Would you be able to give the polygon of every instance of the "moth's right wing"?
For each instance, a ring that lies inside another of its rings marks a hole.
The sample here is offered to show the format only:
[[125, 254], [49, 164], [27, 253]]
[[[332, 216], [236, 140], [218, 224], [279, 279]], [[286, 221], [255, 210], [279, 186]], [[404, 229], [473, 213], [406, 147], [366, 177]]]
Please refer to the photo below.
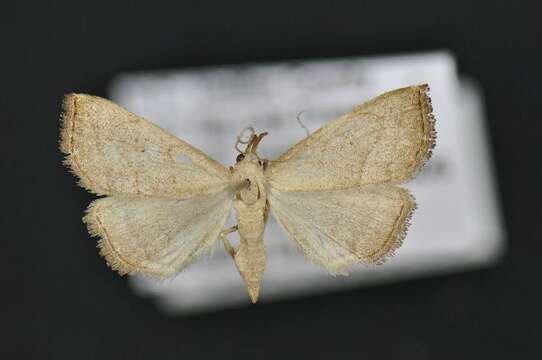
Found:
[[269, 162], [266, 172], [266, 178], [272, 187], [285, 191], [314, 191], [348, 189], [370, 184], [387, 183], [401, 183], [411, 178], [429, 158], [435, 141], [434, 119], [427, 85], [420, 85], [390, 91], [358, 106], [348, 113], [328, 123], [292, 147], [277, 160]]
[[109, 266], [121, 274], [141, 273], [158, 278], [167, 278], [175, 275], [200, 257], [211, 252], [217, 244], [219, 235], [230, 213], [232, 207], [233, 197], [231, 191], [223, 191], [218, 193], [194, 197], [189, 199], [175, 199], [160, 197], [138, 196], [115, 196], [98, 199], [91, 204], [84, 219], [92, 235], [100, 237], [98, 245]]
[[346, 273], [352, 265], [360, 263], [364, 264], [381, 263], [388, 258], [401, 243], [406, 233], [410, 217], [416, 206], [414, 200], [407, 190], [391, 185], [369, 185], [358, 188], [345, 190], [308, 192], [269, 190], [269, 200], [272, 214], [289, 236], [298, 246], [309, 260], [325, 268], [331, 273]]
[[435, 142], [434, 119], [427, 85], [419, 85], [390, 91], [356, 107], [352, 111], [325, 125], [291, 148], [276, 161], [271, 161], [264, 173], [268, 182], [268, 197], [272, 213], [284, 229], [302, 250], [307, 258], [334, 273], [345, 273], [355, 263], [381, 263], [401, 244], [408, 225], [408, 220], [415, 207], [415, 201], [406, 190], [393, 185], [410, 179], [430, 156]]
[[231, 176], [229, 171], [223, 166], [192, 146], [144, 119], [105, 99], [93, 96], [80, 94], [70, 94], [65, 97], [63, 105], [63, 125], [61, 131], [60, 148], [67, 156], [65, 162], [80, 179], [80, 184], [87, 189], [99, 195], [144, 195], [178, 198], [185, 198], [219, 191], [229, 186]]

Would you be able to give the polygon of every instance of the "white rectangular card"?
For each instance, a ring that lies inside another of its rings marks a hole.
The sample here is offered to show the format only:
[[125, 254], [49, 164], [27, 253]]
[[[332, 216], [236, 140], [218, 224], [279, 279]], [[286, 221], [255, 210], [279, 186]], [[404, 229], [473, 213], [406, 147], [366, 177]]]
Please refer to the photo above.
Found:
[[[262, 158], [274, 159], [306, 135], [295, 118], [301, 110], [303, 123], [312, 131], [364, 101], [389, 90], [414, 84], [429, 83], [437, 124], [437, 144], [433, 157], [415, 180], [408, 184], [418, 203], [407, 238], [394, 257], [382, 266], [361, 267], [348, 277], [332, 277], [306, 260], [273, 219], [269, 221], [264, 240], [268, 251], [268, 263], [263, 283], [262, 302], [326, 292], [342, 288], [489, 266], [503, 253], [505, 236], [500, 217], [487, 141], [480, 89], [471, 81], [458, 79], [454, 57], [445, 51], [425, 54], [264, 64], [122, 74], [112, 82], [110, 92], [112, 99], [131, 111], [152, 121], [208, 154], [226, 166], [233, 165], [237, 154], [234, 148], [236, 136], [245, 126], [252, 126], [258, 131], [270, 132], [258, 149]], [[159, 308], [170, 314], [197, 312], [250, 304], [242, 281], [231, 259], [222, 248], [213, 257], [200, 261], [171, 281], [159, 283], [140, 277], [130, 278], [134, 290], [139, 294], [155, 298]]]

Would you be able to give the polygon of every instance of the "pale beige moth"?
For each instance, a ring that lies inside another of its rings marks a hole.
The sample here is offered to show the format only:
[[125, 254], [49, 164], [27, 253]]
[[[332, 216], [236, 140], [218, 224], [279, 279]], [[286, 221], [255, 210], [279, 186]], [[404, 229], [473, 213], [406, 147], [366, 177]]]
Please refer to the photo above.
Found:
[[[398, 185], [412, 178], [429, 158], [435, 143], [434, 119], [427, 84], [390, 91], [356, 107], [350, 112], [328, 123], [296, 144], [276, 160], [265, 160], [258, 157], [257, 148], [265, 133], [252, 133], [247, 141], [238, 140], [236, 148], [239, 152], [236, 164], [226, 168], [197, 149], [148, 121], [103, 98], [81, 94], [69, 94], [64, 99], [59, 149], [66, 155], [65, 163], [80, 180], [80, 185], [101, 197], [91, 203], [83, 219], [91, 234], [99, 237], [98, 245], [109, 266], [121, 274], [141, 273], [156, 278], [172, 278], [193, 262], [212, 251], [221, 242], [234, 261], [253, 302], [258, 301], [266, 259], [263, 234], [270, 211], [284, 230], [308, 259], [333, 274], [346, 274], [354, 264], [382, 264], [401, 244], [416, 205], [411, 193]], [[237, 249], [228, 241], [227, 234], [239, 232], [240, 239]], [[236, 212], [236, 226], [224, 228], [233, 207]], [[243, 151], [238, 144], [246, 145]]]

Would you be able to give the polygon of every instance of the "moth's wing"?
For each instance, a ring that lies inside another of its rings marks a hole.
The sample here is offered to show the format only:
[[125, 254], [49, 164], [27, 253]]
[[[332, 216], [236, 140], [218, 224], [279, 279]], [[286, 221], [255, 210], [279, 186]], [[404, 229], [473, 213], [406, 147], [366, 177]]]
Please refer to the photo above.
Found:
[[266, 170], [266, 176], [269, 182], [274, 188], [286, 191], [312, 191], [346, 189], [368, 184], [389, 183], [399, 183], [409, 179], [425, 162], [430, 156], [435, 140], [434, 120], [427, 84], [394, 90], [377, 97], [357, 107], [351, 112], [327, 124], [291, 148], [276, 161], [270, 162]]
[[60, 149], [67, 155], [65, 162], [80, 179], [80, 184], [88, 190], [101, 195], [146, 195], [185, 198], [221, 190], [229, 186], [230, 172], [221, 165], [190, 145], [144, 119], [105, 99], [89, 95], [71, 94], [65, 97], [63, 104], [63, 125], [61, 129]]
[[92, 235], [101, 237], [98, 244], [104, 257], [112, 268], [122, 274], [142, 273], [158, 278], [165, 278], [173, 276], [197, 259], [211, 251], [217, 243], [218, 237], [231, 210], [233, 197], [230, 191], [222, 191], [215, 194], [202, 195], [182, 200], [162, 197], [138, 196], [112, 196], [99, 199], [91, 204], [84, 219]]
[[309, 260], [325, 268], [332, 273], [346, 273], [349, 267], [358, 263], [370, 264], [383, 262], [400, 245], [406, 233], [410, 217], [416, 206], [413, 198], [406, 189], [391, 185], [369, 185], [354, 189], [312, 192], [291, 192], [281, 191], [271, 188], [269, 192], [269, 200], [272, 213], [276, 219], [292, 240], [294, 240]]

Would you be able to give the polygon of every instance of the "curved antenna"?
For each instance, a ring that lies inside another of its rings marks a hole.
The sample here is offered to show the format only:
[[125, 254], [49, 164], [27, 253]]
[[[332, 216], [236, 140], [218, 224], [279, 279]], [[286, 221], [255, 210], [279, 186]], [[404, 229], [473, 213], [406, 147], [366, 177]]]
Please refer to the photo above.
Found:
[[[244, 128], [243, 128], [239, 134], [237, 135], [237, 139], [235, 144], [235, 148], [238, 152], [242, 154], [246, 152], [246, 149], [245, 152], [244, 152], [238, 148], [239, 144], [250, 144], [253, 140], [256, 135], [255, 136], [255, 131], [253, 127], [249, 126], [248, 126]], [[246, 131], [250, 131], [251, 134], [247, 140], [242, 140], [242, 138]]]
[[307, 138], [310, 134], [310, 132], [309, 130], [303, 123], [301, 119], [301, 115], [306, 111], [302, 110], [297, 114], [296, 118], [299, 124], [306, 132], [306, 133]]

